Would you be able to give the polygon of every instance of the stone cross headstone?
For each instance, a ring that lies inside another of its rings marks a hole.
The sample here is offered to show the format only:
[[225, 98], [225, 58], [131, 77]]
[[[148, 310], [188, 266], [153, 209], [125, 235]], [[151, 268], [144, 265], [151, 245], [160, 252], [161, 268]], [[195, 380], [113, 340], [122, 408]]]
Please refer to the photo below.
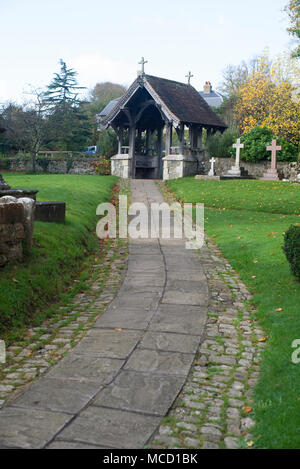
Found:
[[267, 151], [271, 151], [272, 152], [271, 163], [271, 168], [276, 170], [277, 164], [277, 151], [283, 150], [281, 146], [277, 146], [277, 142], [276, 140], [272, 140], [272, 144], [271, 146], [267, 146]]
[[244, 144], [241, 143], [240, 138], [238, 138], [236, 144], [233, 144], [233, 148], [237, 149], [236, 150], [236, 160], [235, 165], [239, 170], [240, 166], [240, 150], [244, 148]]
[[240, 150], [244, 148], [244, 144], [242, 144], [240, 138], [238, 138], [237, 141], [233, 146], [236, 150], [236, 158], [235, 165], [231, 167], [231, 168], [228, 172], [228, 176], [239, 177], [241, 176], [240, 161]]
[[210, 160], [211, 166], [210, 170], [208, 174], [208, 176], [213, 176], [215, 175], [214, 168], [214, 163], [216, 162], [215, 158], [211, 158]]
[[275, 138], [272, 141], [272, 145], [266, 147], [267, 151], [271, 151], [272, 153], [271, 162], [271, 166], [263, 176], [262, 180], [279, 180], [279, 178], [277, 168], [277, 151], [283, 150], [281, 146], [277, 146], [277, 142]]

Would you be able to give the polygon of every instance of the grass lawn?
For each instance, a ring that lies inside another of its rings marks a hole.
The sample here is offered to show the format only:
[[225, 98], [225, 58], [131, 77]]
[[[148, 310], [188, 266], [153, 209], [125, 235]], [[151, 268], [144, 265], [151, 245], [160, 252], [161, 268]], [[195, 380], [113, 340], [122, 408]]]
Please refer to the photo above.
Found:
[[205, 228], [207, 233], [220, 248], [249, 290], [253, 295], [253, 303], [257, 310], [257, 317], [268, 338], [261, 366], [261, 378], [255, 392], [254, 417], [257, 423], [254, 431], [256, 448], [300, 448], [300, 366], [292, 363], [291, 356], [294, 349], [290, 346], [295, 339], [300, 339], [300, 285], [290, 273], [288, 264], [281, 248], [283, 244], [283, 233], [291, 224], [300, 223], [300, 185], [278, 182], [254, 181], [203, 181], [192, 178], [186, 178], [167, 182], [168, 186], [181, 202], [205, 203]]
[[[34, 246], [30, 256], [26, 258], [24, 263], [19, 265], [10, 265], [0, 270], [0, 337], [9, 342], [19, 337], [25, 326], [31, 324], [37, 324], [44, 319], [50, 302], [62, 299], [67, 295], [67, 288], [75, 274], [78, 278], [84, 266], [84, 260], [98, 248], [98, 239], [95, 235], [96, 223], [100, 217], [96, 217], [96, 208], [99, 203], [109, 200], [113, 185], [117, 182], [117, 178], [110, 176], [69, 175], [39, 175], [5, 174], [5, 179], [12, 188], [30, 188], [40, 190], [36, 198], [41, 201], [51, 200], [58, 201], [66, 201], [66, 224], [34, 222]], [[76, 291], [82, 289], [83, 284], [79, 281], [76, 285]]]

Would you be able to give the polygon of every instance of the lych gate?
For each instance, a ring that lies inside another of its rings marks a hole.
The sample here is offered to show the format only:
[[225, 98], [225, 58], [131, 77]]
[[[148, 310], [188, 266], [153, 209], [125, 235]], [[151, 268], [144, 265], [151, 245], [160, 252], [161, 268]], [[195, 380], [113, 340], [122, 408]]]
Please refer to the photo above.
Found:
[[[207, 131], [207, 137], [218, 130], [223, 131], [227, 128], [195, 89], [191, 85], [147, 75], [142, 72], [125, 93], [102, 120], [101, 129], [107, 129], [110, 125], [115, 131], [118, 138], [118, 154], [112, 157], [112, 174], [125, 178], [155, 178], [172, 179], [197, 174], [199, 163], [203, 158], [202, 133], [204, 127]], [[172, 147], [173, 128], [176, 132], [179, 144], [177, 148]], [[185, 128], [189, 129], [188, 146], [185, 141]], [[124, 146], [125, 135], [127, 140]]]

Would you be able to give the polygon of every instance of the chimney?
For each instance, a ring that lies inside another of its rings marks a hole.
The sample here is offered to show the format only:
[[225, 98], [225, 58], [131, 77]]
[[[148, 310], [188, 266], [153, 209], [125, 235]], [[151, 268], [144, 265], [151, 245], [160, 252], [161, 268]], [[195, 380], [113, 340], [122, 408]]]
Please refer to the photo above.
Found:
[[210, 94], [212, 90], [212, 87], [211, 82], [207, 81], [206, 80], [204, 87], [204, 93], [206, 94]]

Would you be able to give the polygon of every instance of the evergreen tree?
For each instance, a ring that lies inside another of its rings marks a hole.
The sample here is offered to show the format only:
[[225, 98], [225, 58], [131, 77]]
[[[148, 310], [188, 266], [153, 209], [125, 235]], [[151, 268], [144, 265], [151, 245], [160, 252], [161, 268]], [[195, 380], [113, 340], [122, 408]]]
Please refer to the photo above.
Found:
[[90, 128], [89, 117], [86, 107], [86, 103], [78, 99], [78, 92], [86, 88], [78, 86], [76, 71], [67, 67], [66, 63], [62, 59], [60, 60], [61, 68], [60, 73], [56, 73], [45, 94], [45, 99], [51, 109], [48, 117], [49, 131], [47, 145], [49, 149], [60, 151], [81, 151], [89, 144], [92, 137], [92, 133]]
[[47, 90], [45, 94], [45, 98], [49, 105], [53, 107], [57, 107], [58, 106], [63, 108], [63, 110], [67, 109], [67, 104], [78, 105], [80, 101], [78, 98], [78, 91], [86, 88], [78, 86], [77, 79], [77, 72], [71, 68], [67, 68], [66, 63], [60, 58], [60, 62], [61, 68], [60, 73], [55, 73], [53, 80], [47, 88]]

